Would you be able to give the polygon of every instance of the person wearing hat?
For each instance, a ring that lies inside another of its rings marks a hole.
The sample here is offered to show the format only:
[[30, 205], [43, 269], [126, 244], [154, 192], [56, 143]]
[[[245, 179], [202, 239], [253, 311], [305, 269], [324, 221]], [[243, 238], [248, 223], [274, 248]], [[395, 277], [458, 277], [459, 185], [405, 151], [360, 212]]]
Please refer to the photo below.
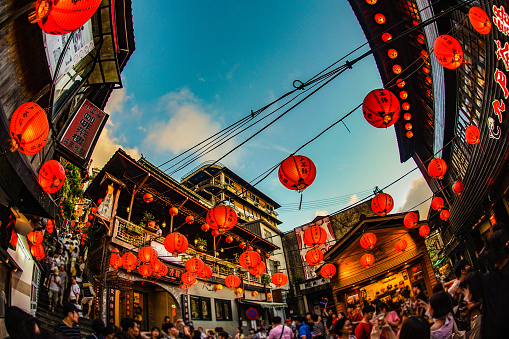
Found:
[[64, 312], [64, 316], [63, 320], [58, 323], [54, 326], [54, 333], [61, 333], [69, 339], [80, 339], [82, 338], [80, 330], [78, 326], [79, 315], [78, 314], [79, 310], [77, 309], [76, 305], [68, 302], [66, 302], [63, 307]]

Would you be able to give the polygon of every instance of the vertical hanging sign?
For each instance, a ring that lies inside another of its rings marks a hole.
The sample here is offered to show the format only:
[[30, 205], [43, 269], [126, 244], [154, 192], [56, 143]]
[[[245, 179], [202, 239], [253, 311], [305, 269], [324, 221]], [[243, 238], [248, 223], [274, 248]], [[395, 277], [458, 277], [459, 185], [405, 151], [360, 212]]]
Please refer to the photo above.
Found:
[[108, 319], [107, 320], [109, 324], [114, 324], [115, 322], [115, 303], [116, 291], [113, 287], [108, 289], [107, 298], [107, 315]]
[[191, 320], [190, 319], [189, 304], [188, 297], [186, 294], [182, 294], [184, 295], [181, 295], [182, 301], [181, 306], [182, 304], [182, 316], [184, 320], [184, 323], [186, 323]]

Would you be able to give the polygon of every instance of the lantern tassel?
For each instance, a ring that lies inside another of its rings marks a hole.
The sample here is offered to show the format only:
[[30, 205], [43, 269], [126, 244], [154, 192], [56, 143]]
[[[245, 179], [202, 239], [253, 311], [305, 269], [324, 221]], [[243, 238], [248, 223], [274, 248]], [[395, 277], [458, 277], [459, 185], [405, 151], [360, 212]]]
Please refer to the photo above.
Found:
[[481, 144], [479, 142], [479, 145], [481, 149], [481, 151], [485, 152], [484, 151], [484, 150]]
[[302, 202], [302, 191], [300, 194], [300, 197], [299, 210], [301, 210]]

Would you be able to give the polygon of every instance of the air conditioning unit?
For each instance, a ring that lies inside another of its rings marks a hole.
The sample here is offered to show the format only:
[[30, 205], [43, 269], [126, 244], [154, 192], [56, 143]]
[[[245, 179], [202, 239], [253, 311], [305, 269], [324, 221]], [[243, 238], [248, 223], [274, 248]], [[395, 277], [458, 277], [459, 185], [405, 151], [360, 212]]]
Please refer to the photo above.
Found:
[[274, 260], [274, 265], [277, 269], [281, 264], [280, 261], [276, 260]]

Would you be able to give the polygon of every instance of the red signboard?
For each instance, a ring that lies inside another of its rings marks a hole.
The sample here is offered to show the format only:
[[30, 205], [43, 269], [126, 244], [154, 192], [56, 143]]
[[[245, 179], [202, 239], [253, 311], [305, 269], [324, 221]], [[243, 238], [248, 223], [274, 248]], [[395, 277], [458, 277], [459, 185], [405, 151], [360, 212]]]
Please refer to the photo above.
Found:
[[85, 161], [91, 154], [91, 152], [96, 141], [100, 134], [100, 132], [106, 121], [109, 116], [104, 112], [93, 104], [88, 100], [85, 100], [82, 104], [75, 115], [62, 136], [59, 143], [61, 147], [79, 159]]

